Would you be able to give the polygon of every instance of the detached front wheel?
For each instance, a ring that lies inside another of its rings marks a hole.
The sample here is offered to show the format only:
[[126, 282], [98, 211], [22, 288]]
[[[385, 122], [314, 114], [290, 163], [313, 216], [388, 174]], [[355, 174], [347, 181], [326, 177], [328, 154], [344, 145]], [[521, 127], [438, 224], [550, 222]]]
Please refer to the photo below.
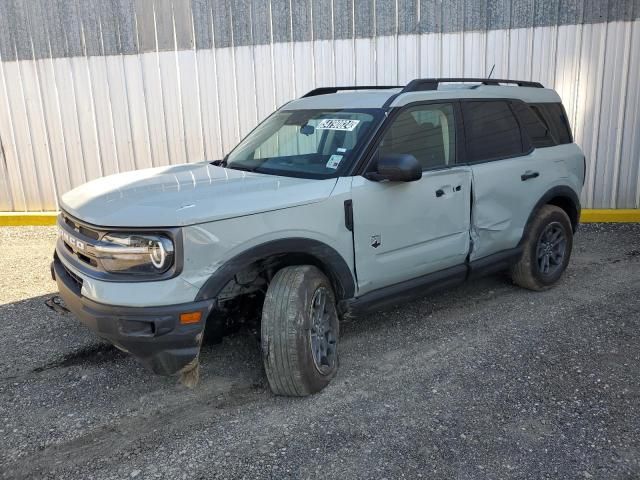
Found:
[[333, 289], [327, 278], [317, 267], [306, 265], [285, 267], [277, 272], [269, 285], [263, 306], [261, 330], [263, 359], [268, 381], [273, 392], [278, 395], [299, 396], [306, 396], [322, 390], [336, 374], [338, 366], [338, 351], [339, 323]]

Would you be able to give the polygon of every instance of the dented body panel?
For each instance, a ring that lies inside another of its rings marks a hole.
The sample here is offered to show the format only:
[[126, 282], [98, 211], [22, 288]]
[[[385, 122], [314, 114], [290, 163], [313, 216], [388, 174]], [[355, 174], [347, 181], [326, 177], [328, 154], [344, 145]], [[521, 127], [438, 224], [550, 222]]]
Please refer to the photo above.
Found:
[[123, 350], [134, 354], [146, 368], [158, 374], [171, 375], [185, 368], [198, 358], [204, 325], [200, 323], [196, 324], [181, 325], [179, 319], [180, 313], [186, 311], [199, 311], [206, 318], [215, 306], [215, 300], [211, 300], [166, 306], [140, 307], [131, 307], [114, 304], [97, 303], [80, 293], [77, 283], [56, 256], [53, 263], [53, 270], [60, 295], [64, 300], [66, 306], [76, 318], [93, 330], [101, 337]]
[[[276, 211], [187, 227], [183, 231], [188, 255], [185, 259], [185, 270], [187, 270], [187, 281], [199, 289], [227, 263], [245, 252], [250, 252], [259, 246], [283, 239], [298, 239], [301, 243], [305, 240], [313, 241], [326, 246], [339, 254], [351, 270], [354, 263], [351, 233], [345, 227], [343, 202], [351, 197], [350, 186], [351, 178], [338, 178], [336, 184], [330, 197], [322, 202], [294, 207], [283, 211]], [[353, 276], [353, 270], [348, 273]]]
[[[578, 193], [582, 187], [583, 163], [583, 155], [575, 143], [545, 148], [536, 148], [529, 155], [472, 165], [473, 183], [473, 197], [471, 238], [473, 239], [473, 250], [470, 256], [473, 261], [497, 252], [515, 247], [521, 239], [529, 216], [539, 200], [549, 191], [558, 186], [565, 186]], [[522, 176], [527, 174], [538, 176], [522, 180]]]

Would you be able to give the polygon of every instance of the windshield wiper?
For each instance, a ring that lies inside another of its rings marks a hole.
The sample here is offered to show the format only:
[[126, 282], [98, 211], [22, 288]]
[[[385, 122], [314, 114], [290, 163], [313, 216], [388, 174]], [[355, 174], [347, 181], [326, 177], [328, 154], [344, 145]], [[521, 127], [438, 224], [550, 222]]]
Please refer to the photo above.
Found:
[[227, 161], [228, 156], [226, 156], [221, 160], [216, 160], [209, 163], [213, 165], [221, 167], [250, 172], [255, 172], [256, 167], [253, 168], [249, 167], [234, 165], [228, 166]]
[[228, 156], [228, 154], [224, 156], [225, 157], [221, 160], [216, 160], [209, 162], [211, 164], [215, 166], [226, 167]]
[[227, 168], [232, 169], [249, 172], [255, 172], [255, 168], [246, 167], [242, 166], [232, 165], [224, 165], [226, 169]]

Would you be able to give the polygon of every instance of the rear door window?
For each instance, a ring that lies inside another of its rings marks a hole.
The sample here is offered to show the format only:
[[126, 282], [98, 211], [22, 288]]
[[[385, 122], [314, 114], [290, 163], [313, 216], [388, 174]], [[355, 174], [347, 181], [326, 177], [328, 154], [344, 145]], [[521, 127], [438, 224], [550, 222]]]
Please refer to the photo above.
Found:
[[523, 154], [523, 143], [519, 124], [508, 102], [500, 100], [498, 101], [476, 101], [462, 102], [466, 143], [466, 149], [468, 161], [473, 162], [494, 160], [516, 156]]

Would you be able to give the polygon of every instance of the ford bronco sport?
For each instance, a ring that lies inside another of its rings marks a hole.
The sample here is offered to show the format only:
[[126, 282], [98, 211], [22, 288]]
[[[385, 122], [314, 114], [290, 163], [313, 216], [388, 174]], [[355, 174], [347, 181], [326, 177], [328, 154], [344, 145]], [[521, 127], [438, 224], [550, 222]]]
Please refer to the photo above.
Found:
[[558, 93], [535, 82], [487, 79], [417, 79], [402, 87], [348, 87], [316, 89], [280, 108], [252, 131], [222, 160], [147, 169], [96, 179], [63, 195], [52, 272], [67, 308], [102, 337], [135, 356], [156, 373], [190, 375], [197, 381], [198, 355], [205, 330], [216, 330], [229, 319], [252, 310], [260, 322], [262, 355], [270, 388], [277, 394], [303, 396], [322, 390], [336, 374], [338, 362], [339, 318], [501, 270], [509, 270], [515, 284], [541, 291], [556, 283], [567, 266], [580, 213], [579, 195], [584, 181], [585, 158], [573, 139]]

